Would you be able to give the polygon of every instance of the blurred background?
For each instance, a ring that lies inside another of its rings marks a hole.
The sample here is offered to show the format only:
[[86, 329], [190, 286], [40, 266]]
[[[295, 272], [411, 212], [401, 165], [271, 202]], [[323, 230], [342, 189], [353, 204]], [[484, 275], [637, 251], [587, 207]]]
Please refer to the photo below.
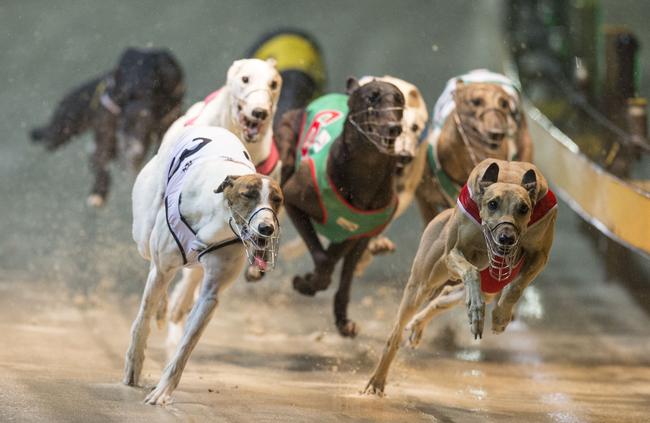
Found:
[[[170, 48], [184, 69], [187, 89], [185, 108], [222, 85], [227, 68], [266, 32], [287, 27], [308, 31], [322, 47], [328, 80], [327, 91], [342, 91], [348, 76], [393, 74], [418, 86], [431, 109], [448, 78], [475, 68], [487, 68], [520, 77], [531, 109], [538, 109], [577, 143], [576, 154], [621, 181], [647, 201], [650, 170], [647, 151], [627, 139], [644, 144], [646, 133], [628, 134], [624, 116], [612, 116], [602, 95], [606, 90], [605, 23], [621, 29], [617, 34], [632, 34], [636, 46], [632, 61], [631, 97], [650, 97], [648, 47], [650, 43], [650, 3], [641, 0], [561, 1], [529, 0], [388, 1], [374, 0], [311, 2], [288, 1], [188, 2], [154, 1], [4, 1], [0, 3], [1, 98], [0, 105], [0, 303], [4, 330], [16, 338], [3, 337], [3, 365], [12, 376], [1, 377], [0, 417], [65, 420], [76, 412], [85, 419], [102, 409], [103, 420], [150, 418], [150, 411], [138, 409], [139, 393], [128, 394], [117, 384], [129, 327], [148, 267], [131, 240], [131, 174], [115, 165], [112, 189], [105, 208], [93, 210], [85, 205], [91, 180], [88, 162], [92, 134], [86, 134], [52, 154], [29, 141], [28, 129], [45, 122], [62, 96], [72, 88], [111, 69], [126, 46]], [[222, 378], [257, 395], [270, 412], [256, 417], [347, 419], [431, 421], [522, 421], [604, 421], [622, 414], [622, 421], [641, 421], [650, 400], [648, 365], [650, 296], [648, 251], [617, 237], [616, 227], [625, 222], [603, 222], [587, 212], [578, 217], [570, 200], [575, 184], [563, 185], [571, 172], [553, 175], [540, 164], [549, 181], [564, 193], [551, 260], [526, 297], [516, 326], [497, 339], [491, 335], [480, 344], [469, 340], [462, 310], [431, 324], [436, 335], [417, 352], [402, 352], [405, 363], [395, 367], [393, 398], [378, 405], [348, 398], [362, 386], [388, 333], [423, 227], [416, 211], [412, 209], [388, 230], [399, 251], [375, 262], [354, 286], [350, 312], [360, 320], [363, 333], [356, 341], [339, 340], [330, 321], [331, 290], [311, 300], [292, 292], [289, 277], [310, 267], [308, 259], [282, 264], [272, 276], [256, 286], [238, 280], [216, 314], [218, 333], [205, 334], [179, 389], [181, 399], [217, 367]], [[21, 369], [25, 360], [50, 362], [64, 370], [71, 360], [78, 364], [84, 348], [100, 350], [103, 358], [84, 362], [102, 367], [100, 374], [49, 371], [47, 380]], [[55, 353], [61, 339], [49, 333], [23, 339], [26, 324], [43, 327], [47, 323], [76, 337], [85, 331], [96, 334], [63, 355]], [[206, 398], [193, 391], [187, 398], [201, 398], [204, 403], [240, 410], [229, 419], [245, 421], [253, 415], [230, 394]], [[278, 370], [274, 380], [286, 381], [281, 400], [251, 382]], [[325, 400], [297, 381], [312, 378], [294, 371], [315, 371], [329, 399]], [[154, 415], [166, 419], [214, 416], [182, 402], [175, 415]], [[54, 323], [38, 312], [69, 309], [85, 312]], [[163, 363], [160, 339], [153, 337], [153, 384]], [[481, 381], [477, 389], [463, 375], [466, 368], [477, 369], [493, 381]], [[22, 409], [18, 405], [44, 396], [58, 399], [59, 404]], [[87, 310], [118, 320], [109, 329], [88, 318]], [[551, 144], [550, 127], [538, 126], [536, 141]], [[261, 342], [275, 361], [250, 350], [250, 341]], [[276, 409], [269, 404], [286, 401], [287, 394], [303, 405]], [[22, 391], [15, 386], [37, 382], [52, 389]], [[253, 335], [223, 340], [215, 335], [235, 335], [242, 325]], [[520, 404], [504, 404], [502, 399], [527, 390]], [[554, 151], [541, 148], [540, 158], [552, 164]], [[585, 103], [610, 120], [604, 123], [584, 108]], [[80, 412], [75, 396], [97, 408]], [[440, 365], [447, 391], [435, 388]], [[648, 209], [638, 208], [638, 221], [649, 221]], [[582, 188], [600, 196], [597, 181]], [[504, 375], [520, 381], [506, 390]], [[287, 221], [285, 240], [295, 234]], [[628, 135], [622, 135], [607, 124], [615, 123]], [[243, 372], [251, 378], [238, 380], [234, 375]], [[586, 386], [602, 387], [602, 396]], [[62, 394], [72, 383], [77, 391]], [[622, 197], [602, 198], [604, 204]]]

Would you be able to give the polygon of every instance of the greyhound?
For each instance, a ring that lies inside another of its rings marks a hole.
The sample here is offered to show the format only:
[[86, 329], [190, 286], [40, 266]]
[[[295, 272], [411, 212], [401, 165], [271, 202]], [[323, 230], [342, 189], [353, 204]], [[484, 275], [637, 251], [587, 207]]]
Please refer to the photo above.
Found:
[[172, 54], [166, 50], [137, 49], [129, 48], [123, 53], [114, 69], [81, 85], [63, 98], [56, 108], [48, 125], [32, 129], [31, 137], [34, 142], [43, 143], [48, 150], [54, 150], [64, 145], [74, 137], [92, 129], [94, 133], [94, 150], [91, 156], [91, 167], [94, 174], [94, 182], [87, 204], [94, 207], [104, 206], [110, 187], [109, 163], [117, 157], [123, 158], [134, 175], [140, 170], [150, 146], [157, 147], [162, 136], [173, 121], [181, 115], [181, 104], [185, 91], [182, 69]]
[[164, 404], [169, 401], [192, 351], [216, 308], [219, 294], [234, 281], [244, 265], [245, 259], [266, 271], [274, 267], [280, 228], [277, 218], [283, 199], [279, 184], [269, 177], [257, 174], [248, 154], [238, 138], [223, 128], [196, 126], [184, 130], [175, 141], [166, 140], [156, 156], [151, 159], [137, 177], [133, 190], [133, 237], [142, 256], [150, 262], [150, 268], [140, 308], [131, 330], [132, 337], [126, 356], [123, 383], [132, 386], [137, 385], [140, 377], [151, 317], [161, 303], [165, 303], [168, 284], [180, 268], [188, 268], [192, 276], [198, 273], [203, 280], [199, 296], [191, 311], [179, 345], [164, 371], [158, 385], [144, 400], [150, 404]]
[[[315, 267], [313, 273], [293, 278], [293, 287], [300, 293], [311, 296], [329, 286], [334, 267], [341, 258], [345, 257], [338, 290], [335, 297], [334, 311], [337, 329], [342, 336], [353, 337], [357, 334], [357, 325], [346, 316], [354, 269], [370, 238], [380, 232], [390, 221], [397, 207], [397, 198], [395, 190], [395, 141], [402, 131], [401, 125], [404, 97], [398, 88], [386, 82], [374, 81], [362, 86], [353, 78], [349, 78], [347, 86], [348, 95], [331, 94], [318, 98], [304, 109], [293, 110], [285, 113], [275, 135], [282, 159], [282, 186], [285, 196], [287, 213], [310, 251]], [[324, 235], [331, 242], [326, 250], [317, 235]]]
[[511, 321], [514, 307], [525, 289], [545, 267], [552, 244], [557, 211], [557, 202], [544, 177], [534, 165], [527, 163], [485, 159], [471, 173], [467, 183], [461, 190], [455, 208], [445, 210], [434, 218], [424, 231], [401, 302], [396, 320], [379, 362], [365, 389], [366, 393], [383, 395], [388, 370], [398, 350], [405, 328], [409, 334], [409, 343], [414, 347], [419, 342], [423, 329], [435, 315], [465, 301], [472, 335], [476, 338], [482, 337], [486, 301], [497, 300], [492, 312], [492, 329], [494, 333], [502, 333]]

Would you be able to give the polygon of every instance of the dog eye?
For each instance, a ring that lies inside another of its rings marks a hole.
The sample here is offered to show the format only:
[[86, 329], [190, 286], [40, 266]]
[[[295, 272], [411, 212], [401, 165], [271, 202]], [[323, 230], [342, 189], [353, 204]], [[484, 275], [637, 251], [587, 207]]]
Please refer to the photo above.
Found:
[[273, 197], [271, 200], [273, 203], [278, 204], [282, 202], [282, 199], [283, 198], [275, 196], [277, 197]]
[[487, 204], [489, 210], [494, 211], [498, 208], [498, 202], [495, 200], [490, 200]]
[[419, 126], [417, 124], [413, 124], [411, 127], [411, 131], [415, 133], [419, 130]]
[[249, 77], [247, 76], [243, 76], [242, 78], [242, 82], [245, 84], [247, 84], [249, 81]]
[[277, 80], [276, 82], [275, 80], [270, 83], [270, 87], [273, 91], [274, 90], [276, 89], [278, 85]]
[[246, 192], [242, 192], [241, 194], [244, 198], [251, 199], [253, 200], [257, 198], [257, 196], [255, 192], [249, 191], [244, 191]]
[[500, 107], [506, 109], [509, 107], [509, 102], [507, 100], [503, 99], [501, 99], [500, 103]]
[[476, 107], [479, 107], [483, 105], [483, 99], [481, 98], [472, 98], [471, 101], [472, 105]]
[[518, 213], [522, 214], [523, 215], [527, 213], [528, 213], [529, 209], [528, 205], [524, 204], [520, 204], [518, 208]]

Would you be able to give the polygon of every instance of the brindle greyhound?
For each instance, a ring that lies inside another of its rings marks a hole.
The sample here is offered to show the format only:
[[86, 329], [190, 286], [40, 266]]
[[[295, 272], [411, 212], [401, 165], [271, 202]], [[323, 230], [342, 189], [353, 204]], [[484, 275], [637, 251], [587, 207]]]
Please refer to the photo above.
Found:
[[500, 74], [480, 69], [451, 79], [434, 107], [433, 123], [428, 139], [427, 149], [419, 152], [426, 155], [427, 164], [415, 194], [420, 211], [425, 223], [430, 221], [442, 210], [453, 206], [460, 190], [475, 166], [486, 158], [532, 162], [533, 151], [525, 117], [520, 111], [518, 88], [511, 80]]
[[[390, 83], [375, 81], [360, 87], [356, 78], [350, 78], [347, 85], [348, 99], [343, 96], [343, 110], [315, 110], [311, 106], [323, 98], [326, 103], [337, 95], [321, 97], [304, 109], [293, 110], [284, 114], [276, 135], [283, 165], [282, 182], [287, 213], [310, 251], [315, 267], [313, 272], [293, 279], [293, 287], [302, 294], [312, 296], [329, 286], [336, 263], [345, 256], [338, 289], [334, 302], [334, 311], [337, 328], [342, 336], [354, 337], [357, 333], [357, 325], [346, 316], [351, 284], [355, 267], [371, 236], [381, 231], [390, 220], [396, 208], [396, 196], [394, 184], [396, 158], [394, 144], [401, 131], [401, 121], [405, 100], [399, 89]], [[329, 247], [324, 248], [317, 235], [325, 235], [330, 241]], [[327, 129], [338, 124], [339, 136]], [[375, 221], [364, 221], [369, 216]]]

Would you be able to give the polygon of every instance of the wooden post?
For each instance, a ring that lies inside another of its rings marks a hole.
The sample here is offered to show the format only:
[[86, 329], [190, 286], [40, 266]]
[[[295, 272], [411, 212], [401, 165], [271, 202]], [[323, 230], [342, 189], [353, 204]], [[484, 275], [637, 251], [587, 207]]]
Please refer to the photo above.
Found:
[[617, 26], [607, 26], [605, 30], [605, 76], [602, 107], [606, 116], [621, 128], [625, 128], [626, 122], [627, 99], [635, 97], [636, 93], [635, 73], [636, 69], [636, 55], [639, 45], [637, 39], [632, 32], [625, 27]]
[[569, 12], [569, 25], [570, 47], [571, 53], [574, 58], [574, 67], [573, 72], [574, 82], [579, 90], [583, 93], [593, 105], [596, 101], [596, 92], [598, 81], [598, 54], [600, 18], [600, 0], [572, 0]]

